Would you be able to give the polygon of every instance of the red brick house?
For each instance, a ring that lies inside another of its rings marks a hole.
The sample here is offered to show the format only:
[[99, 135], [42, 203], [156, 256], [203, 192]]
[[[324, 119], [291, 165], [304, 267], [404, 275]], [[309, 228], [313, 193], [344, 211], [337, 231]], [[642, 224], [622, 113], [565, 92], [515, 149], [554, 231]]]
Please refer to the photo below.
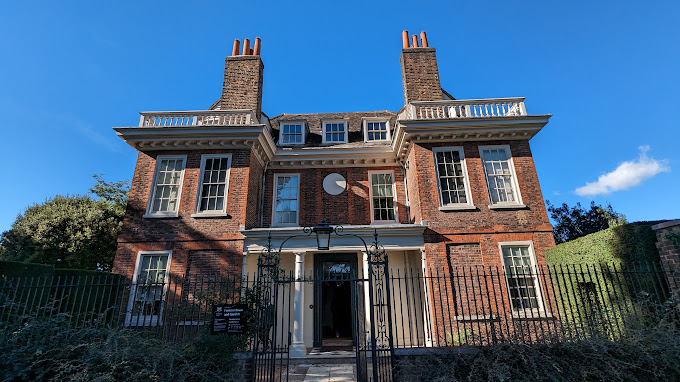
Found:
[[[254, 272], [258, 254], [263, 250], [270, 232], [275, 245], [323, 219], [369, 241], [376, 227], [393, 267], [413, 268], [425, 275], [431, 267], [543, 265], [544, 250], [555, 245], [528, 141], [547, 124], [550, 115], [530, 115], [522, 98], [456, 100], [441, 88], [436, 54], [422, 33], [420, 41], [405, 34], [400, 57], [405, 104], [401, 110], [310, 114], [283, 114], [270, 118], [262, 110], [263, 65], [258, 38], [252, 50], [245, 39], [242, 52], [236, 40], [232, 56], [226, 58], [222, 96], [207, 111], [143, 112], [138, 126], [114, 128], [118, 135], [139, 152], [113, 271], [135, 278]], [[281, 267], [298, 273], [354, 268], [362, 270], [364, 246], [352, 239], [334, 238], [329, 251], [318, 252], [313, 236], [288, 240], [281, 255]], [[316, 292], [309, 285], [295, 290], [295, 326], [292, 349], [299, 354], [341, 330], [310, 323], [326, 320], [323, 298], [333, 298], [333, 291]], [[506, 309], [542, 311], [540, 283], [521, 286], [531, 290], [521, 303], [513, 299]], [[130, 309], [146, 302], [130, 301]], [[511, 293], [520, 286], [507, 282]]]

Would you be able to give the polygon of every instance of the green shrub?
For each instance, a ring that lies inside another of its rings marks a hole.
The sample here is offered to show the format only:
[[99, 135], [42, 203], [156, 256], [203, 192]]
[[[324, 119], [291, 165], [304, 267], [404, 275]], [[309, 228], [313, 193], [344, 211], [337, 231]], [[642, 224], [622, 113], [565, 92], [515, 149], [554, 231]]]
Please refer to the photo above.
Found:
[[545, 251], [546, 262], [550, 265], [581, 264], [614, 264], [618, 266], [641, 262], [659, 262], [659, 256], [655, 245], [656, 237], [650, 226], [659, 222], [637, 222], [614, 227], [563, 243]]
[[669, 306], [653, 304], [656, 310], [649, 318], [657, 318], [631, 329], [621, 341], [610, 341], [600, 338], [590, 338], [582, 341], [535, 345], [505, 343], [480, 349], [476, 352], [461, 354], [453, 347], [441, 354], [403, 358], [397, 361], [397, 380], [434, 382], [445, 381], [623, 381], [637, 382], [680, 380], [680, 332], [676, 320], [658, 319], [660, 311], [664, 317], [673, 317], [668, 312]]
[[0, 381], [125, 381], [134, 380], [159, 381], [228, 381], [241, 379], [233, 357], [234, 352], [243, 348], [245, 344], [243, 337], [213, 336], [205, 332], [194, 341], [184, 344], [168, 342], [149, 336], [148, 332], [131, 329], [116, 329], [94, 328], [73, 329], [65, 316], [52, 320], [31, 322], [0, 338]]

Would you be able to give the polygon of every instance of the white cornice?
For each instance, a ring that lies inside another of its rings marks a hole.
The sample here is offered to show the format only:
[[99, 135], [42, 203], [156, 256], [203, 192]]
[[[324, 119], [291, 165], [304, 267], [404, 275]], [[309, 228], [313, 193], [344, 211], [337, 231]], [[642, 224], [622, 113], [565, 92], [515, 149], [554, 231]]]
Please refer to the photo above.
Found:
[[[389, 250], [400, 250], [419, 249], [424, 247], [423, 233], [427, 226], [426, 224], [392, 224], [388, 225], [353, 225], [343, 226], [343, 234], [357, 235], [363, 239], [369, 247], [374, 239], [374, 233], [377, 229], [379, 243]], [[302, 235], [287, 241], [282, 249], [282, 252], [318, 252], [315, 234], [307, 236], [303, 231], [303, 227], [283, 227], [281, 228], [264, 228], [244, 229], [239, 232], [245, 236], [244, 243], [244, 251], [251, 253], [258, 253], [265, 249], [269, 234], [272, 238], [272, 244], [277, 249], [283, 241], [294, 235]], [[331, 234], [331, 248], [332, 252], [343, 251], [361, 251], [365, 249], [362, 242], [354, 236], [342, 236]]]
[[485, 141], [510, 140], [529, 140], [539, 132], [547, 123], [551, 115], [538, 115], [536, 116], [477, 118], [439, 119], [425, 120], [398, 120], [393, 136], [392, 147], [396, 156], [402, 161], [406, 158], [414, 142], [429, 143], [442, 142]]
[[309, 166], [338, 167], [392, 166], [399, 164], [391, 146], [367, 146], [356, 147], [300, 148], [284, 149], [278, 148], [270, 164], [270, 168], [279, 168]]
[[252, 148], [262, 165], [274, 156], [275, 146], [265, 124], [253, 124], [255, 125], [184, 127], [113, 127], [117, 134], [127, 143], [134, 148], [141, 151], [148, 150], [195, 150], [218, 149], [237, 149]]

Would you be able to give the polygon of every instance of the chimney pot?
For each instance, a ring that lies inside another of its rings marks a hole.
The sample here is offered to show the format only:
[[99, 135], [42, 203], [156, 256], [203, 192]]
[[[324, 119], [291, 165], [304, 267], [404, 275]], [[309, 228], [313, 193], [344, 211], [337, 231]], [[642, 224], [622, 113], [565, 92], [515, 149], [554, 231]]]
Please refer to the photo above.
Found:
[[239, 40], [235, 40], [233, 45], [232, 56], [236, 56], [239, 54], [240, 46], [240, 42]]
[[416, 47], [415, 48], [419, 47], [417, 37], [418, 36], [414, 35], [412, 37], [412, 47]]
[[426, 48], [429, 46], [428, 43], [425, 31], [423, 31], [420, 33], [421, 43], [422, 47]]
[[261, 39], [258, 37], [256, 37], [254, 44], [254, 55], [260, 55], [261, 43]]
[[409, 48], [409, 40], [408, 31], [406, 30], [405, 29], [402, 33], [403, 50]]
[[246, 38], [247, 39], [244, 39], [243, 51], [243, 55], [249, 55], [250, 51], [250, 40]]

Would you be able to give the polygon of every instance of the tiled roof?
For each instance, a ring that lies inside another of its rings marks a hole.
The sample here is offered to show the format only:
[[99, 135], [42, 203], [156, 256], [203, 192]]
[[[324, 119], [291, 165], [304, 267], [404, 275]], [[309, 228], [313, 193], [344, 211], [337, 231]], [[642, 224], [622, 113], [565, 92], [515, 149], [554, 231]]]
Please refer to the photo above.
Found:
[[378, 117], [384, 117], [389, 120], [389, 124], [391, 131], [395, 127], [397, 113], [390, 111], [374, 111], [372, 112], [325, 113], [297, 114], [282, 114], [270, 119], [272, 127], [272, 135], [277, 142], [278, 140], [280, 123], [284, 121], [304, 121], [307, 129], [307, 137], [305, 147], [319, 147], [317, 146], [330, 147], [327, 145], [322, 145], [322, 138], [321, 133], [323, 121], [336, 120], [342, 120], [344, 119], [348, 121], [348, 143], [329, 146], [332, 147], [355, 147], [369, 145], [384, 145], [387, 143], [364, 143], [363, 130], [363, 118]]

